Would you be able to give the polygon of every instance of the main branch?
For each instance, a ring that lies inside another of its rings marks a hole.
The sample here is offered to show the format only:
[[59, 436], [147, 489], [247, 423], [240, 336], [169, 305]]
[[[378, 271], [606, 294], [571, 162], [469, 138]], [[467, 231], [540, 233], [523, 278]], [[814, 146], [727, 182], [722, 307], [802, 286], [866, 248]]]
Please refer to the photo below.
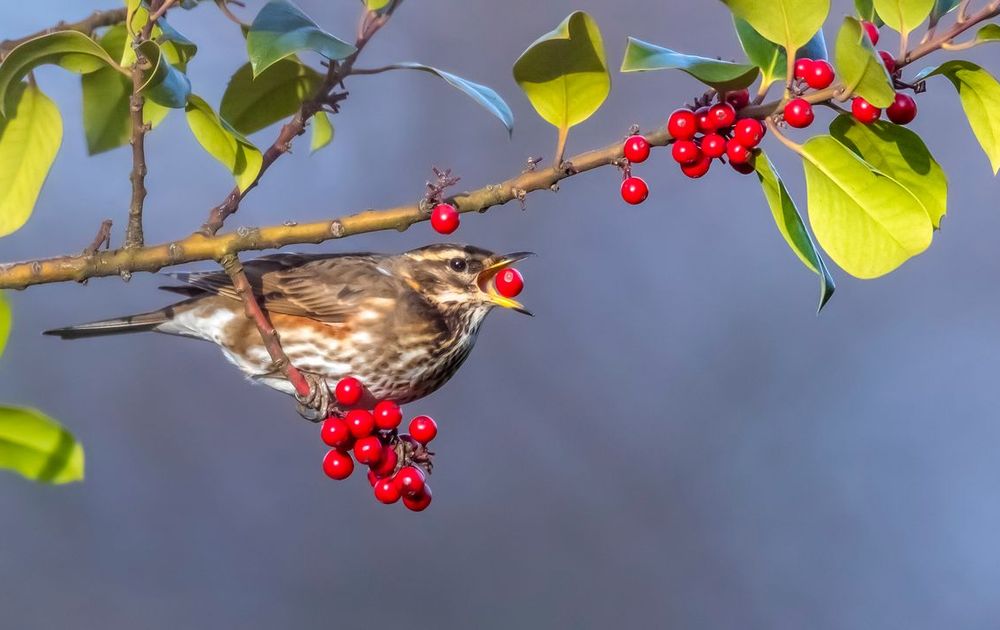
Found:
[[63, 31], [75, 31], [90, 34], [98, 28], [114, 25], [124, 21], [126, 17], [126, 8], [121, 8], [106, 10], [96, 11], [86, 18], [76, 22], [61, 22], [52, 27], [21, 38], [0, 41], [0, 61], [4, 58], [12, 49], [29, 40], [51, 33]]

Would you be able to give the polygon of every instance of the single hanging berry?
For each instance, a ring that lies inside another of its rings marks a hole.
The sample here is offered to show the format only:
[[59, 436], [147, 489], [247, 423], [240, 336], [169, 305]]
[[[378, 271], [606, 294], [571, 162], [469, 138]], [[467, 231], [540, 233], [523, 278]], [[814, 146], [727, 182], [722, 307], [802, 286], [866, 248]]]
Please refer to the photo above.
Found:
[[742, 145], [748, 148], [754, 148], [758, 146], [763, 139], [765, 131], [764, 127], [758, 120], [750, 118], [746, 118], [738, 121], [734, 128], [733, 138]]
[[336, 417], [329, 417], [324, 422], [321, 429], [321, 439], [329, 446], [337, 448], [348, 448], [353, 440], [352, 434], [346, 422]]
[[886, 114], [890, 121], [899, 125], [904, 125], [908, 124], [914, 120], [917, 114], [917, 107], [914, 99], [907, 94], [897, 93], [894, 101], [886, 110]]
[[408, 430], [411, 437], [418, 442], [425, 445], [434, 439], [438, 432], [437, 424], [430, 416], [417, 416], [410, 421]]
[[431, 504], [432, 498], [431, 487], [426, 485], [420, 494], [414, 496], [404, 495], [402, 499], [405, 506], [408, 509], [415, 512], [419, 512], [424, 510]]
[[643, 135], [632, 135], [625, 141], [624, 148], [624, 157], [633, 163], [639, 163], [643, 162], [649, 157], [650, 151], [650, 147], [649, 143]]
[[394, 478], [385, 478], [377, 481], [374, 485], [374, 494], [377, 500], [384, 504], [392, 504], [397, 502], [401, 497], [400, 487]]
[[881, 115], [881, 109], [875, 107], [862, 97], [855, 97], [852, 101], [852, 114], [856, 120], [864, 124], [868, 125], [873, 123], [879, 119]]
[[698, 125], [696, 116], [690, 109], [677, 109], [669, 117], [667, 127], [671, 137], [677, 140], [688, 140], [693, 139], [698, 130]]
[[440, 203], [433, 208], [430, 219], [433, 229], [439, 233], [447, 235], [456, 231], [460, 224], [460, 219], [459, 214], [456, 208], [450, 204], [446, 203]]
[[648, 196], [648, 186], [642, 178], [633, 176], [624, 179], [621, 186], [621, 195], [624, 201], [632, 205], [636, 205], [642, 203]]
[[336, 480], [342, 480], [348, 478], [352, 473], [354, 469], [354, 462], [349, 454], [338, 450], [330, 450], [323, 459], [323, 469], [327, 476]]
[[835, 77], [835, 73], [831, 64], [825, 60], [815, 60], [812, 64], [806, 77], [806, 81], [810, 88], [819, 90], [824, 89], [832, 85]]
[[381, 430], [392, 430], [400, 425], [402, 418], [402, 413], [399, 405], [392, 401], [384, 400], [376, 404], [373, 413], [376, 427]]
[[791, 127], [798, 128], [805, 128], [812, 124], [814, 120], [814, 114], [811, 104], [807, 101], [801, 98], [797, 98], [788, 102], [784, 110], [784, 116], [785, 120]]

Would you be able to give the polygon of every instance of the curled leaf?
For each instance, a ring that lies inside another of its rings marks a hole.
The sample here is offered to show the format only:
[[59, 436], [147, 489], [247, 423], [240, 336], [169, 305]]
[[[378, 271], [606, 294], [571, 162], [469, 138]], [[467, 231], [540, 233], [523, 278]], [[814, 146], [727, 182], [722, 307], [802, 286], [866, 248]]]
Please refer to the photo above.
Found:
[[331, 60], [345, 59], [356, 51], [355, 47], [341, 40], [322, 29], [296, 6], [287, 0], [271, 0], [261, 10], [253, 22], [247, 35], [247, 48], [254, 75], [258, 75], [275, 63], [280, 60], [303, 51], [314, 51]]
[[621, 68], [621, 72], [635, 72], [668, 69], [680, 69], [705, 84], [723, 92], [742, 89], [751, 85], [756, 79], [760, 71], [757, 66], [749, 64], [741, 64], [679, 53], [629, 36], [625, 54]]

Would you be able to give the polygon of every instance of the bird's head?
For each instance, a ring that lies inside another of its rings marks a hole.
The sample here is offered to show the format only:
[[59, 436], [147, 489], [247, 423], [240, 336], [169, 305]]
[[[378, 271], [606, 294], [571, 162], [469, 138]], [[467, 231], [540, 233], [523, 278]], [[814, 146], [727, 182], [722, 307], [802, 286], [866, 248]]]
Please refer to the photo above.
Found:
[[519, 301], [499, 295], [493, 284], [493, 278], [503, 269], [533, 254], [528, 251], [502, 255], [469, 245], [435, 244], [409, 251], [402, 255], [399, 264], [400, 270], [415, 289], [433, 303], [445, 309], [478, 310], [487, 311], [496, 306], [512, 309], [525, 314], [532, 315]]

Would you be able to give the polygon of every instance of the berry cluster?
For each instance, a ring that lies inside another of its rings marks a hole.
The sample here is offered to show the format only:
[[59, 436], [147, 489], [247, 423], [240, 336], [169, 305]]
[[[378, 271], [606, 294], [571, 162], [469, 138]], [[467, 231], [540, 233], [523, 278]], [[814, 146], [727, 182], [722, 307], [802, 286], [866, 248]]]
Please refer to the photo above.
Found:
[[[393, 504], [402, 499], [403, 504], [412, 511], [422, 511], [430, 505], [432, 497], [431, 489], [426, 480], [425, 468], [429, 472], [431, 454], [425, 446], [437, 436], [437, 424], [428, 416], [418, 416], [409, 421], [409, 435], [399, 435], [398, 430], [403, 417], [401, 408], [393, 401], [384, 400], [377, 403], [372, 410], [356, 408], [349, 411], [343, 417], [331, 416], [322, 423], [321, 438], [331, 449], [323, 459], [323, 470], [331, 479], [342, 480], [350, 477], [355, 468], [355, 462], [369, 467], [368, 479], [374, 489], [374, 496], [380, 503]], [[354, 407], [361, 401], [364, 391], [362, 383], [356, 378], [347, 377], [338, 382], [333, 393], [337, 401], [342, 407]]]

